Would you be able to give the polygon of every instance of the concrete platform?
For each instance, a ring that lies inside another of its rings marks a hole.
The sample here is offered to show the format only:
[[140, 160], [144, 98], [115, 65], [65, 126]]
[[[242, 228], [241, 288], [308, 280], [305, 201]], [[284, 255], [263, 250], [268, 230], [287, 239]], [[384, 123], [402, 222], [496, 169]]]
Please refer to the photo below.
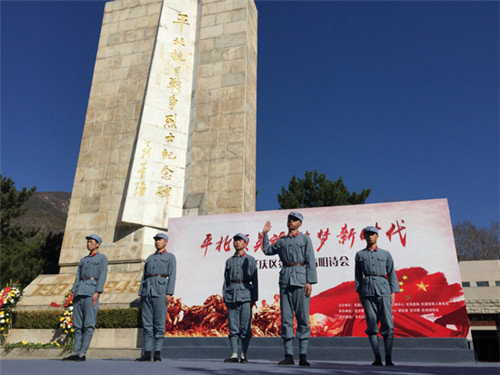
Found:
[[[393, 357], [394, 361], [400, 363], [451, 363], [464, 362], [472, 363], [476, 361], [474, 351], [469, 348], [466, 339], [404, 338], [396, 338], [394, 342]], [[313, 361], [354, 362], [371, 362], [374, 358], [367, 338], [349, 337], [325, 338], [310, 338], [308, 358]], [[229, 343], [227, 338], [187, 337], [171, 337], [165, 339], [162, 351], [162, 358], [169, 360], [222, 360], [230, 355]], [[274, 337], [266, 338], [253, 338], [248, 353], [248, 358], [258, 360], [267, 360], [275, 362], [283, 358], [283, 352], [282, 339]], [[16, 349], [9, 350], [1, 349], [0, 354], [1, 359], [60, 359], [69, 354], [69, 350], [53, 349]], [[121, 359], [126, 358], [133, 359], [139, 357], [141, 353], [141, 348], [94, 348], [90, 347], [86, 357], [93, 359]], [[380, 341], [381, 353], [384, 354], [382, 341]], [[296, 346], [294, 355], [298, 358], [298, 350]], [[120, 345], [120, 341], [116, 341], [116, 345]]]
[[49, 360], [35, 359], [31, 360], [0, 360], [0, 374], [5, 375], [48, 375], [61, 374], [84, 375], [90, 374], [95, 375], [105, 374], [136, 375], [140, 373], [151, 375], [164, 375], [168, 374], [183, 375], [198, 375], [203, 374], [220, 375], [234, 375], [238, 374], [253, 375], [281, 374], [294, 375], [306, 374], [313, 375], [324, 375], [328, 374], [349, 375], [355, 374], [368, 375], [383, 375], [387, 374], [410, 375], [498, 375], [500, 371], [500, 365], [496, 364], [472, 363], [434, 363], [430, 364], [420, 363], [410, 363], [400, 364], [396, 362], [396, 367], [371, 366], [369, 362], [347, 362], [311, 361], [311, 367], [288, 366], [277, 366], [276, 361], [262, 360], [255, 360], [248, 364], [225, 364], [220, 360], [197, 360], [193, 359], [179, 360], [164, 360], [160, 362], [141, 363], [128, 359], [115, 359], [111, 360], [93, 359], [78, 363]]
[[[475, 356], [474, 351], [470, 349], [465, 338], [394, 338], [393, 359], [402, 362], [475, 362]], [[371, 361], [373, 357], [371, 348], [367, 338], [355, 337], [314, 337], [309, 340], [308, 358], [312, 360], [331, 361]], [[165, 338], [161, 357], [171, 359], [203, 359], [226, 358], [230, 353], [228, 338], [211, 338], [203, 337], [197, 338], [181, 337]], [[273, 360], [282, 358], [284, 353], [281, 338], [274, 337], [252, 338], [248, 354], [249, 358]], [[294, 356], [298, 357], [298, 344], [296, 339]], [[382, 355], [384, 355], [382, 339], [380, 337], [380, 346]]]

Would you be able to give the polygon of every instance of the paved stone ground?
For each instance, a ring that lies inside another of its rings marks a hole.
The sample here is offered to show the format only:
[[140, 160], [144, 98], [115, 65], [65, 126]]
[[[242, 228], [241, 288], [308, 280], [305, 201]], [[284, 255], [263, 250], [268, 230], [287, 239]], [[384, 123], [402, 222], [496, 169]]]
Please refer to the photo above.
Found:
[[284, 374], [293, 375], [305, 374], [314, 375], [332, 374], [345, 375], [357, 374], [366, 375], [382, 375], [386, 374], [409, 375], [500, 375], [500, 363], [435, 363], [427, 365], [420, 363], [407, 363], [393, 367], [376, 367], [366, 363], [331, 362], [325, 361], [311, 361], [312, 367], [306, 368], [297, 366], [278, 366], [275, 361], [257, 360], [247, 364], [225, 364], [220, 360], [164, 360], [160, 363], [138, 363], [131, 359], [90, 359], [85, 362], [75, 363], [51, 359], [0, 360], [0, 374], [5, 375], [28, 375], [56, 374], [66, 375], [75, 374], [96, 375], [100, 374], [113, 375], [142, 374], [153, 375], [197, 375], [201, 374], [216, 375], [238, 375], [243, 372], [248, 375]]

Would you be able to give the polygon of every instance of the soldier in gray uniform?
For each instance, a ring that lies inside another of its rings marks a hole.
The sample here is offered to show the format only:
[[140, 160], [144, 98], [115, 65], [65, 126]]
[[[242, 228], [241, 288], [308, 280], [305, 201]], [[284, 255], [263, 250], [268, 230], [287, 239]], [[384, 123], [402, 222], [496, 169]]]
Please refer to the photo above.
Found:
[[161, 349], [165, 335], [166, 315], [168, 306], [175, 289], [176, 269], [176, 260], [173, 254], [166, 252], [166, 248], [168, 241], [168, 236], [163, 233], [159, 233], [154, 237], [156, 252], [148, 257], [144, 267], [144, 271], [139, 292], [140, 299], [142, 306], [142, 317], [144, 344], [143, 353], [136, 361], [151, 361], [151, 354], [154, 349], [154, 361], [157, 362], [161, 361]]
[[355, 260], [355, 288], [365, 312], [367, 327], [366, 332], [369, 338], [372, 349], [375, 356], [375, 360], [371, 365], [382, 365], [378, 342], [378, 322], [381, 322], [380, 334], [383, 336], [384, 342], [386, 366], [394, 366], [392, 359], [393, 333], [393, 327], [392, 306], [395, 300], [395, 294], [400, 292], [399, 286], [394, 267], [394, 263], [391, 255], [388, 251], [378, 248], [377, 244], [378, 234], [378, 229], [372, 226], [368, 226], [363, 230], [364, 238], [367, 244], [366, 248], [356, 253]]
[[77, 268], [75, 281], [72, 288], [73, 296], [73, 315], [74, 343], [71, 355], [62, 359], [68, 361], [85, 361], [87, 351], [91, 341], [95, 327], [100, 294], [102, 293], [107, 274], [107, 257], [97, 251], [102, 242], [102, 238], [94, 234], [86, 237], [89, 255], [81, 259]]
[[241, 349], [240, 363], [248, 363], [247, 356], [247, 352], [252, 334], [251, 326], [252, 308], [258, 299], [258, 283], [257, 268], [255, 258], [244, 252], [248, 240], [247, 236], [242, 233], [238, 233], [233, 238], [233, 245], [236, 251], [232, 257], [226, 260], [224, 274], [223, 295], [223, 299], [227, 307], [228, 315], [229, 339], [233, 356], [224, 360], [225, 363], [231, 363], [238, 362], [238, 341], [241, 340]]
[[272, 226], [268, 220], [263, 229], [263, 250], [266, 255], [273, 255], [278, 254], [282, 265], [279, 281], [280, 293], [281, 325], [281, 336], [284, 342], [285, 358], [277, 364], [282, 365], [294, 365], [293, 354], [293, 342], [294, 334], [293, 329], [294, 313], [297, 320], [297, 337], [299, 341], [299, 366], [310, 366], [306, 359], [307, 355], [308, 341], [310, 335], [309, 316], [309, 307], [313, 284], [317, 283], [317, 277], [314, 251], [310, 237], [298, 232], [303, 220], [303, 215], [298, 212], [290, 212], [287, 222], [288, 234], [279, 238], [272, 246], [269, 241], [268, 233]]

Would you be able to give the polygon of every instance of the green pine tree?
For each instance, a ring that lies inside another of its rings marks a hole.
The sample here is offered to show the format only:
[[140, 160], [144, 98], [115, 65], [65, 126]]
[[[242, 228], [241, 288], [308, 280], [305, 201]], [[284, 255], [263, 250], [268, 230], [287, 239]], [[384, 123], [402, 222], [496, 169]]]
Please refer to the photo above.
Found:
[[305, 172], [304, 180], [293, 175], [287, 189], [283, 186], [281, 190], [281, 194], [278, 194], [278, 201], [282, 209], [317, 207], [346, 205], [363, 204], [370, 193], [370, 189], [363, 189], [359, 194], [355, 192], [350, 193], [344, 184], [341, 176], [337, 181], [333, 181], [326, 178], [325, 174], [319, 174], [316, 170]]
[[21, 284], [25, 285], [32, 281], [43, 270], [44, 260], [40, 256], [40, 249], [44, 241], [38, 234], [39, 229], [33, 229], [25, 231], [21, 230], [20, 226], [12, 223], [12, 219], [16, 218], [22, 215], [26, 212], [25, 204], [37, 188], [35, 187], [30, 189], [24, 188], [19, 191], [15, 188], [14, 183], [11, 179], [0, 175], [1, 181], [1, 192], [0, 203], [1, 201], [0, 246], [1, 274], [0, 280], [2, 287], [11, 280], [16, 282], [18, 279]]

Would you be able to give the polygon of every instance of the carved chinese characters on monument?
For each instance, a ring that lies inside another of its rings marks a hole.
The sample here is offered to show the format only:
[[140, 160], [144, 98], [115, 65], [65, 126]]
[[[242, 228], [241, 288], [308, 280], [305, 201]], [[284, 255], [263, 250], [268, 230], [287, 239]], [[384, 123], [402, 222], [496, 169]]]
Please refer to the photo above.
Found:
[[187, 1], [177, 5], [177, 9], [166, 7], [162, 13], [157, 38], [157, 46], [154, 53], [144, 106], [139, 128], [137, 143], [133, 160], [122, 217], [122, 221], [154, 227], [167, 227], [168, 217], [181, 217], [185, 182], [186, 158], [189, 131], [194, 55], [196, 31], [192, 25], [196, 25], [196, 1]]

